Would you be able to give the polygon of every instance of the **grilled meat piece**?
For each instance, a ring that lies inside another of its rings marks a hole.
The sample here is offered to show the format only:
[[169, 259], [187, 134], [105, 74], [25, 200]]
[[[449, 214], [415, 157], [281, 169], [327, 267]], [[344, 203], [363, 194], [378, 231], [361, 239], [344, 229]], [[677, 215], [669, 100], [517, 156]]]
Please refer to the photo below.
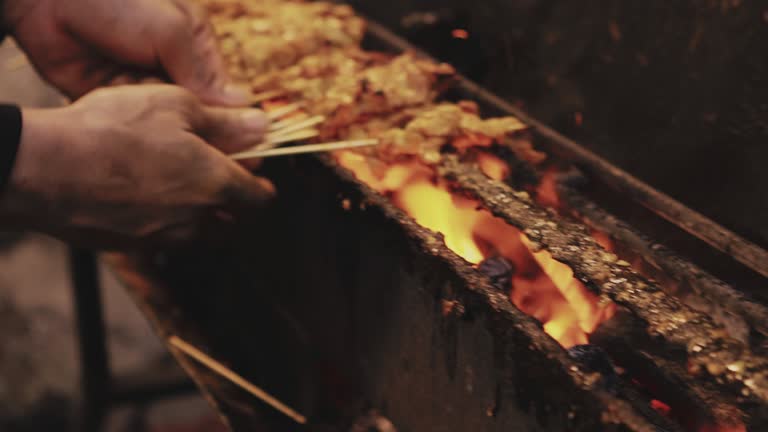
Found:
[[424, 107], [414, 108], [386, 118], [375, 118], [368, 121], [348, 125], [344, 138], [354, 139], [365, 137], [378, 138], [383, 142], [374, 149], [360, 150], [360, 152], [388, 161], [401, 160], [404, 156], [419, 157], [425, 162], [434, 163], [439, 162], [441, 149], [448, 144], [457, 151], [464, 151], [471, 147], [488, 146], [495, 142], [503, 142], [508, 135], [528, 128], [515, 117], [507, 117], [482, 120], [468, 103], [444, 103]]
[[356, 16], [350, 6], [321, 2], [306, 3], [295, 1], [256, 0], [247, 1], [233, 0], [199, 0], [208, 11], [231, 75], [236, 79], [247, 81], [267, 72], [283, 69], [294, 64], [304, 57], [328, 48], [358, 47], [366, 29], [364, 20]]

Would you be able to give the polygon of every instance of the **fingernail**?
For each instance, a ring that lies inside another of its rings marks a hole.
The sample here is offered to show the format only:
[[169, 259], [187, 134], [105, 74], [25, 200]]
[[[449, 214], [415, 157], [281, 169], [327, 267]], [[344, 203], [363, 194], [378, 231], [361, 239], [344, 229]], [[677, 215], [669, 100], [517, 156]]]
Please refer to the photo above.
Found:
[[248, 110], [244, 111], [241, 115], [241, 119], [244, 127], [250, 131], [254, 132], [259, 133], [263, 132], [266, 128], [268, 120], [266, 116], [262, 110]]
[[255, 177], [254, 179], [258, 185], [260, 195], [262, 201], [269, 201], [273, 200], [276, 196], [277, 192], [275, 187], [273, 183], [267, 179], [262, 177]]
[[251, 94], [250, 90], [246, 87], [241, 85], [233, 84], [227, 84], [222, 88], [222, 93], [223, 97], [227, 99], [227, 101], [233, 105], [242, 106], [250, 105]]

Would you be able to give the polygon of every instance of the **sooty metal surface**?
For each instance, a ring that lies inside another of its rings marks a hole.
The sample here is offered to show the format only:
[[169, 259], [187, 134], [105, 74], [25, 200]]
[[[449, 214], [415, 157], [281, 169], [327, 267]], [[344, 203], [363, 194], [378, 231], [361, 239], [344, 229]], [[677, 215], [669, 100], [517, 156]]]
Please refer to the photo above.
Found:
[[[143, 263], [140, 273], [165, 290], [134, 289], [163, 334], [177, 333], [203, 347], [237, 371], [310, 417], [309, 430], [348, 430], [354, 419], [372, 407], [380, 410], [399, 430], [464, 431], [485, 430], [570, 431], [621, 430], [646, 431], [659, 430], [625, 401], [600, 387], [601, 374], [585, 370], [543, 332], [539, 323], [517, 310], [485, 277], [447, 249], [437, 235], [423, 229], [381, 197], [327, 163], [304, 157], [295, 166], [279, 168], [276, 180], [284, 197], [270, 216], [257, 223], [245, 223], [227, 246], [209, 250], [179, 251]], [[272, 416], [247, 396], [196, 367], [195, 375], [235, 430], [245, 430], [261, 420], [280, 431], [297, 429], [279, 417]], [[138, 267], [135, 263], [119, 266], [129, 284]]]

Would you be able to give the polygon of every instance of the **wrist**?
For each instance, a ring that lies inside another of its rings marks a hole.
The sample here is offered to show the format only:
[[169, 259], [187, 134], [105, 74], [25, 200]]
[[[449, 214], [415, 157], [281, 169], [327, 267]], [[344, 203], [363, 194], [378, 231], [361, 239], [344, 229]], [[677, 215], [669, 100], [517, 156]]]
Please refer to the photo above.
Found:
[[66, 166], [64, 155], [72, 134], [68, 133], [68, 108], [58, 108], [54, 109], [22, 109], [23, 127], [15, 162], [4, 194], [0, 203], [0, 213], [6, 219], [16, 220], [28, 225], [34, 225], [37, 220], [46, 216], [56, 193], [57, 179], [66, 174], [62, 169], [80, 169], [74, 166]]

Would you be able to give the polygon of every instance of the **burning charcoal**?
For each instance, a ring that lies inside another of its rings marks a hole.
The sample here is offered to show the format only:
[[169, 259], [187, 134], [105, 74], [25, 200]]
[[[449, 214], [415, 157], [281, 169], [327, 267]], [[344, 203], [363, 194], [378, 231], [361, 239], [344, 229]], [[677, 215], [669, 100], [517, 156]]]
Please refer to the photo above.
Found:
[[357, 419], [354, 425], [351, 427], [350, 432], [398, 432], [390, 420], [380, 415], [377, 411], [372, 410]]
[[487, 259], [480, 263], [478, 269], [484, 274], [490, 278], [493, 285], [498, 289], [505, 292], [510, 289], [512, 277], [515, 271], [514, 265], [506, 259], [500, 256], [496, 256]]
[[613, 393], [619, 392], [620, 388], [620, 379], [616, 373], [612, 362], [605, 351], [601, 348], [595, 345], [587, 344], [589, 345], [578, 345], [573, 347], [568, 350], [569, 355], [580, 364], [585, 371], [600, 373], [602, 377], [602, 383], [606, 390]]
[[602, 378], [601, 383], [606, 391], [628, 400], [636, 410], [655, 426], [655, 432], [667, 432], [680, 430], [651, 407], [650, 400], [644, 397], [632, 388], [622, 385], [621, 379], [616, 373], [612, 362], [605, 351], [597, 345], [586, 344], [574, 346], [568, 350], [569, 355], [580, 364], [585, 371], [601, 374]]

